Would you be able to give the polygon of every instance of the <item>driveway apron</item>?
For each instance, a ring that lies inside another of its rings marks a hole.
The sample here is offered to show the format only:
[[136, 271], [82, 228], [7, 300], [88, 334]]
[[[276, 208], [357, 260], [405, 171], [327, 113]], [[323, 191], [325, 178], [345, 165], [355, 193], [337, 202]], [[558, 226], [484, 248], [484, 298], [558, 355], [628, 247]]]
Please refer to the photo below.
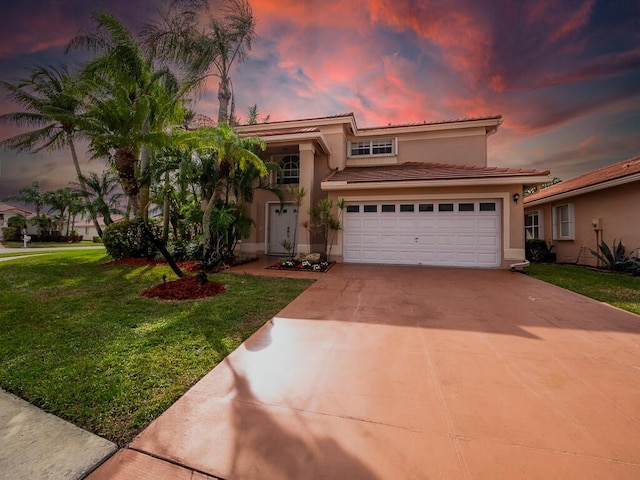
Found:
[[358, 265], [337, 265], [238, 348], [143, 432], [89, 477], [93, 480], [106, 478], [341, 479], [640, 479], [640, 317], [516, 273], [506, 271]]

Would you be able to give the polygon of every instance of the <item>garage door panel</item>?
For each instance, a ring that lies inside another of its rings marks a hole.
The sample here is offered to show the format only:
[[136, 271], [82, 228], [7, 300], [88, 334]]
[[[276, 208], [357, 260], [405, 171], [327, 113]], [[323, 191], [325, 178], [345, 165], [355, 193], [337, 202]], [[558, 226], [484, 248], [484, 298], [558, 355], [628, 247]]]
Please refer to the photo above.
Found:
[[402, 246], [403, 246], [407, 245], [412, 246], [416, 244], [416, 237], [412, 235], [399, 235], [398, 238], [398, 244]]
[[454, 218], [438, 218], [437, 221], [437, 228], [440, 229], [455, 229], [456, 223]]
[[380, 228], [379, 219], [375, 218], [367, 218], [362, 220], [362, 226], [361, 228], [365, 230], [377, 230]]
[[495, 253], [478, 253], [478, 265], [483, 266], [494, 266], [499, 263], [498, 255]]
[[477, 240], [478, 238], [478, 245], [484, 247], [497, 247], [499, 243], [498, 238], [496, 235], [486, 236], [488, 235], [478, 235]]
[[472, 235], [458, 235], [456, 239], [456, 245], [460, 246], [464, 246], [467, 247], [476, 245], [476, 236]]
[[417, 244], [418, 244], [420, 249], [421, 249], [428, 246], [434, 246], [437, 244], [436, 241], [436, 235], [434, 234], [429, 235], [421, 234], [418, 238]]
[[[345, 245], [344, 258], [346, 262], [397, 264], [420, 264], [425, 265], [498, 267], [501, 259], [500, 249], [501, 229], [500, 213], [502, 209], [496, 204], [496, 211], [480, 211], [479, 203], [494, 202], [493, 200], [435, 201], [431, 200], [427, 203], [434, 206], [432, 211], [420, 211], [418, 207], [424, 202], [384, 202], [385, 205], [394, 205], [393, 210], [382, 212], [382, 202], [366, 202], [367, 205], [377, 205], [376, 211], [364, 212], [364, 202], [358, 204], [360, 207], [357, 212], [346, 212], [345, 216], [343, 237]], [[460, 211], [462, 203], [474, 203], [473, 211], [467, 205]], [[447, 211], [440, 211], [440, 203], [447, 203]], [[413, 212], [405, 205], [414, 205]]]
[[492, 230], [492, 231], [497, 229], [498, 225], [497, 219], [493, 218], [484, 217], [482, 218], [478, 218], [477, 221], [477, 228], [481, 230]]
[[380, 235], [379, 238], [379, 244], [383, 246], [393, 246], [398, 245], [398, 236], [396, 235]]
[[457, 224], [456, 225], [458, 229], [460, 229], [475, 230], [477, 227], [477, 223], [475, 218], [463, 218], [457, 220]]
[[437, 245], [442, 246], [447, 246], [445, 247], [451, 246], [455, 244], [455, 236], [453, 235], [437, 235]]

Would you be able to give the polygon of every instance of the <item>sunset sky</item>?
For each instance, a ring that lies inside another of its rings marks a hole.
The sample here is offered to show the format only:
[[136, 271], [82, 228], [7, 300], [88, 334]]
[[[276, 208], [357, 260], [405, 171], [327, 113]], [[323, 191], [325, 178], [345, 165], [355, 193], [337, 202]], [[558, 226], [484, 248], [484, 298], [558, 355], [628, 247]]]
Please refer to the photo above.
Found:
[[[420, 1], [398, 0], [252, 0], [258, 34], [248, 60], [232, 73], [238, 112], [242, 118], [253, 103], [273, 120], [296, 119], [353, 112], [360, 127], [502, 114], [504, 124], [489, 140], [489, 165], [550, 169], [553, 175], [564, 179], [640, 154], [640, 3], [636, 0], [597, 1], [593, 0], [440, 0]], [[91, 26], [90, 13], [106, 8], [134, 30], [153, 15], [161, 0], [115, 0], [101, 1], [69, 0], [0, 0], [0, 78], [9, 81], [25, 74], [25, 68], [35, 64], [51, 65], [72, 64], [80, 59], [62, 54], [63, 47], [76, 33]], [[0, 150], [0, 200], [37, 179], [45, 190], [66, 186], [75, 173], [67, 150], [29, 155]], [[216, 83], [212, 82], [194, 109], [215, 119], [217, 114]], [[3, 90], [0, 100], [0, 114], [18, 110], [6, 100]], [[0, 140], [18, 132], [14, 127], [0, 124]], [[87, 170], [103, 170], [104, 164], [96, 160], [83, 167]]]

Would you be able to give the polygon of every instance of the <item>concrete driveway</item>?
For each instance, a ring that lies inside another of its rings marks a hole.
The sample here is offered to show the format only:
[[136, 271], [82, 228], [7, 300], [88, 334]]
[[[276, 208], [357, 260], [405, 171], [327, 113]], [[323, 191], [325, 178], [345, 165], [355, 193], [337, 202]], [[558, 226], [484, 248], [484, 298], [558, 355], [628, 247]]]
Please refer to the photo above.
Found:
[[520, 274], [493, 270], [337, 265], [204, 378], [134, 440], [129, 449], [121, 450], [89, 478], [138, 478], [313, 479], [640, 479], [640, 318]]

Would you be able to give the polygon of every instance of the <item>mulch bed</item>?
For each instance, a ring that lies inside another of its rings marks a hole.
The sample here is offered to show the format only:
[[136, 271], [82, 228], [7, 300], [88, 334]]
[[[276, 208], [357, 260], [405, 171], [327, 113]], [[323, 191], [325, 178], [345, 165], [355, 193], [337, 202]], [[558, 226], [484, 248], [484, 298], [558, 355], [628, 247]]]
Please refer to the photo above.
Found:
[[[203, 285], [198, 284], [195, 276], [186, 275], [176, 280], [165, 282], [147, 289], [140, 293], [141, 296], [149, 298], [156, 298], [162, 300], [189, 300], [210, 297], [218, 295], [226, 291], [226, 286], [218, 282], [210, 281]], [[127, 258], [108, 262], [102, 264], [102, 266], [124, 265], [141, 266], [150, 266], [167, 265], [165, 261], [152, 260], [141, 258]], [[197, 261], [183, 261], [177, 263], [180, 269], [186, 272], [200, 272], [201, 268], [201, 263]], [[256, 258], [250, 258], [246, 259], [239, 259], [232, 265], [225, 265], [224, 268], [227, 268], [257, 260]]]
[[294, 262], [294, 266], [284, 266], [279, 262], [264, 268], [274, 270], [294, 271], [307, 272], [323, 273], [329, 270], [336, 262], [322, 262], [319, 264], [313, 264], [309, 266], [303, 266], [301, 262]]
[[226, 291], [226, 286], [218, 282], [212, 281], [208, 281], [203, 285], [197, 284], [197, 277], [185, 275], [177, 280], [166, 282], [149, 288], [140, 293], [141, 296], [149, 298], [157, 298], [161, 300], [189, 300], [209, 297], [218, 295]]

